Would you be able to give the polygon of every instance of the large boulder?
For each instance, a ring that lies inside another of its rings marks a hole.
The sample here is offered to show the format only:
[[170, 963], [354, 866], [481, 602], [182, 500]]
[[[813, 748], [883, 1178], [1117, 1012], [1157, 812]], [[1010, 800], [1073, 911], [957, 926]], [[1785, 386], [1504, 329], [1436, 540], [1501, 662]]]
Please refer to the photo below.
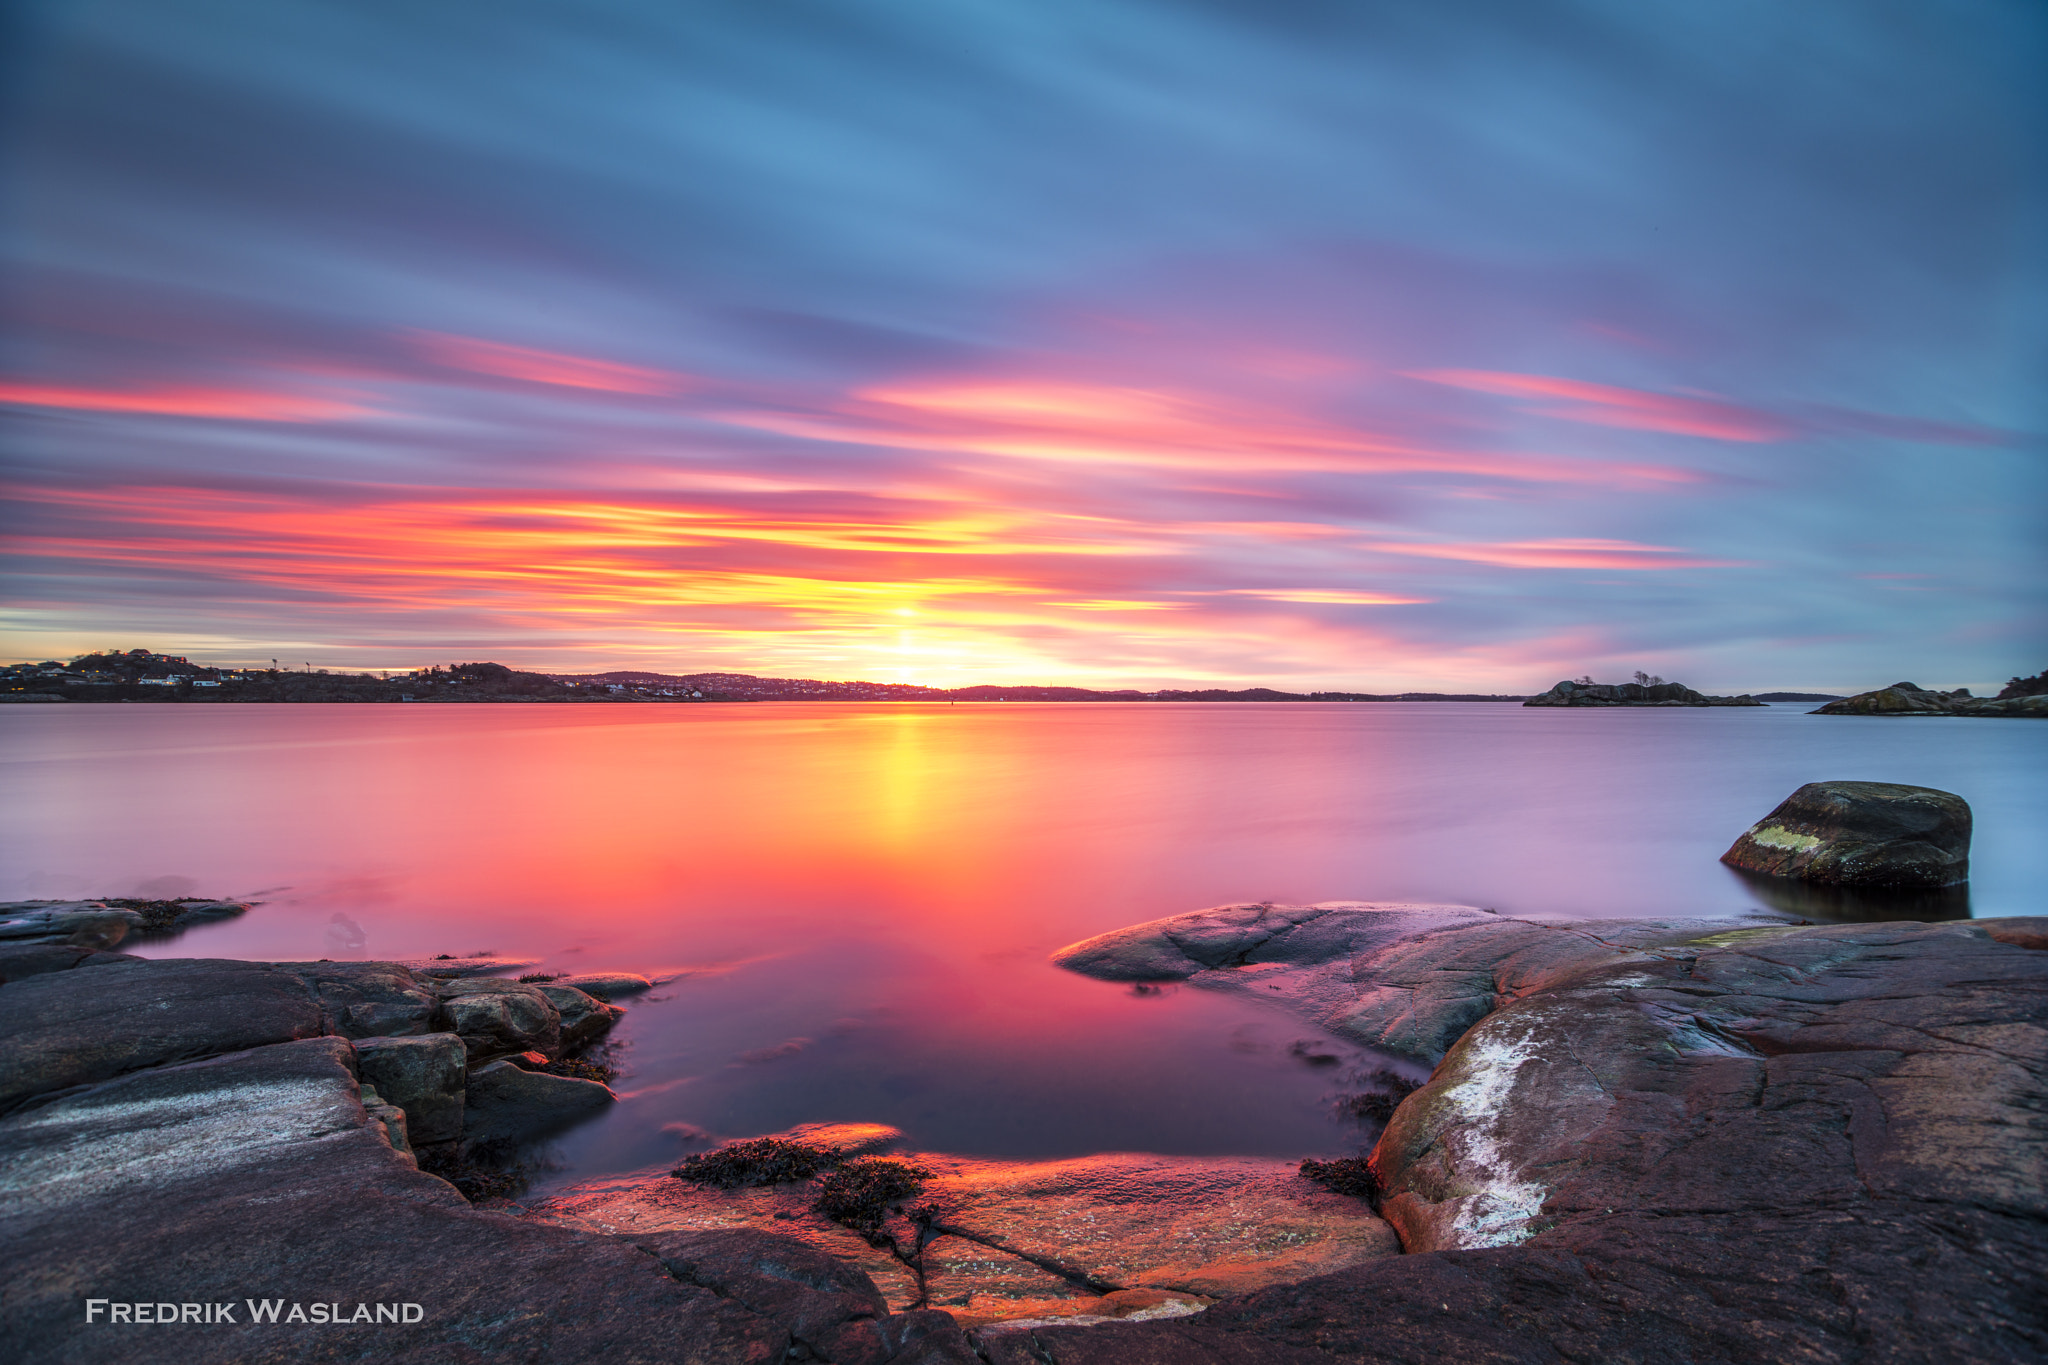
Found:
[[647, 976], [623, 972], [590, 972], [557, 977], [551, 984], [577, 989], [606, 1002], [619, 996], [644, 993], [657, 984]]
[[370, 1038], [355, 1043], [358, 1070], [365, 1086], [374, 1085], [384, 1100], [404, 1110], [411, 1142], [422, 1145], [459, 1140], [463, 1136], [466, 1077], [466, 1048], [459, 1036], [449, 1032], [419, 1036]]
[[382, 962], [300, 962], [274, 964], [306, 978], [319, 994], [330, 1022], [330, 1031], [351, 1038], [424, 1034], [432, 1031], [439, 1000], [435, 982], [399, 965]]
[[466, 1141], [485, 1147], [515, 1144], [552, 1133], [594, 1116], [617, 1100], [610, 1088], [597, 1082], [527, 1070], [508, 1060], [491, 1063], [469, 1074], [464, 1103], [463, 1134]]
[[1806, 784], [1736, 840], [1720, 861], [1745, 872], [1851, 887], [1909, 890], [1951, 886], [1967, 881], [1972, 818], [1968, 804], [1959, 796], [1932, 788], [1876, 782], [1828, 781]]
[[554, 1056], [561, 1044], [560, 1012], [538, 986], [490, 977], [472, 977], [437, 982], [444, 1027], [461, 1035], [473, 1062], [534, 1049]]
[[624, 1016], [624, 1010], [608, 1004], [577, 988], [557, 983], [540, 983], [539, 990], [557, 1009], [560, 1026], [560, 1042], [563, 1049], [573, 1051], [586, 1046], [607, 1034], [615, 1023]]
[[1492, 921], [1492, 912], [1468, 906], [1397, 903], [1329, 902], [1297, 907], [1266, 902], [1220, 906], [1131, 926], [1068, 945], [1052, 955], [1054, 964], [1084, 975], [1115, 981], [1183, 980], [1203, 972], [1253, 965], [1323, 962], [1377, 943], [1387, 943], [1454, 923]]

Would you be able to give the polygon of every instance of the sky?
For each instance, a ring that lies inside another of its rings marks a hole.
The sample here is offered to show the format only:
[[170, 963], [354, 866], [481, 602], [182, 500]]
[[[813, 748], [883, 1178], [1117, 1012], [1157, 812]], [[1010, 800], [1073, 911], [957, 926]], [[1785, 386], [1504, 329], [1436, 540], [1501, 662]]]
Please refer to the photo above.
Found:
[[915, 682], [1522, 691], [1642, 669], [1710, 690], [1988, 685], [2047, 666], [2048, 8], [2018, 0], [1444, 0], [1426, 5], [1266, 0], [31, 0], [13, 7], [5, 61], [0, 402], [7, 659], [143, 646], [215, 661], [390, 668], [484, 658], [548, 672], [638, 668]]

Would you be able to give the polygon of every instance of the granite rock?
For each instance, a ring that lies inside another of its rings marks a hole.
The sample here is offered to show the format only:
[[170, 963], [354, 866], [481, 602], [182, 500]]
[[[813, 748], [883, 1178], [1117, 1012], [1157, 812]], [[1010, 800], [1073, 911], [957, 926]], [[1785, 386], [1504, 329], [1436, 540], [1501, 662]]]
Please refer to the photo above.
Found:
[[1932, 788], [1862, 781], [1825, 781], [1805, 784], [1737, 839], [1720, 861], [1745, 872], [1857, 888], [1916, 890], [1954, 886], [1967, 880], [1972, 817], [1968, 804], [1959, 796]]
[[1822, 715], [2004, 717], [2015, 718], [2048, 718], [2048, 694], [1990, 698], [1974, 698], [1966, 688], [1945, 692], [1921, 688], [1912, 682], [1904, 681], [1826, 704], [1810, 714]]
[[473, 1064], [496, 1056], [533, 1049], [555, 1056], [561, 1045], [561, 1019], [555, 1005], [538, 986], [490, 977], [472, 977], [437, 982], [442, 1026], [461, 1035]]
[[463, 1109], [463, 1140], [483, 1146], [500, 1146], [524, 1142], [589, 1119], [615, 1102], [616, 1096], [608, 1087], [597, 1082], [527, 1070], [508, 1060], [489, 1063], [469, 1073]]
[[2048, 923], [2048, 919], [1673, 931], [1673, 925], [1606, 926], [1610, 955], [1534, 981], [1456, 1041], [1429, 1083], [1400, 1105], [1373, 1155], [1385, 1209], [1410, 1254], [1252, 1293], [1173, 1322], [1032, 1328], [1028, 1344], [984, 1334], [980, 1342], [990, 1362], [1479, 1361], [2017, 1361], [2048, 1352], [2048, 1315], [2036, 1290], [2048, 1266]]
[[585, 1047], [606, 1035], [625, 1011], [603, 1002], [582, 990], [557, 983], [540, 983], [537, 988], [557, 1009], [560, 1027], [560, 1045], [564, 1050], [573, 1051]]
[[267, 964], [221, 960], [126, 960], [119, 964], [38, 974], [0, 987], [0, 1036], [8, 1040], [0, 1052], [0, 1114], [34, 1096], [109, 1079], [132, 1071], [269, 1044], [317, 1036], [326, 1031], [319, 997], [305, 979]]
[[559, 977], [549, 984], [578, 989], [600, 1000], [608, 1002], [619, 996], [638, 994], [651, 990], [656, 982], [644, 975], [620, 972], [576, 973]]
[[422, 1144], [456, 1141], [463, 1137], [466, 1076], [466, 1048], [458, 1034], [441, 1033], [416, 1036], [359, 1039], [355, 1045], [358, 1070], [364, 1085], [374, 1085], [386, 1101], [403, 1109], [411, 1141]]

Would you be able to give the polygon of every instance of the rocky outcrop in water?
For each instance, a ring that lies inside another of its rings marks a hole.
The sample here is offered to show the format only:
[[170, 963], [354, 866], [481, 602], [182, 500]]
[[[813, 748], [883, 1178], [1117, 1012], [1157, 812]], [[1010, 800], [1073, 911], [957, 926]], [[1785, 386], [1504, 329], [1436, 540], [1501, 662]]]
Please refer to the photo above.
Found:
[[1924, 689], [1911, 682], [1902, 682], [1827, 704], [1810, 713], [1818, 715], [1936, 716], [2048, 718], [2048, 695], [2036, 694], [1973, 698], [1967, 688], [1946, 692]]
[[1720, 861], [1745, 872], [1848, 887], [1924, 891], [1967, 882], [1972, 814], [1963, 798], [1937, 789], [1889, 783], [1831, 781], [1805, 784], [1736, 840]]
[[1697, 707], [1726, 706], [1759, 706], [1765, 704], [1750, 696], [1718, 697], [1706, 696], [1678, 683], [1650, 683], [1598, 684], [1566, 680], [1555, 683], [1551, 689], [1522, 703], [1526, 707], [1597, 707], [1630, 706]]
[[131, 937], [172, 936], [192, 926], [237, 916], [252, 908], [249, 902], [195, 899], [163, 900], [104, 898], [96, 900], [31, 900], [0, 903], [0, 944], [67, 944], [104, 949], [112, 949]]

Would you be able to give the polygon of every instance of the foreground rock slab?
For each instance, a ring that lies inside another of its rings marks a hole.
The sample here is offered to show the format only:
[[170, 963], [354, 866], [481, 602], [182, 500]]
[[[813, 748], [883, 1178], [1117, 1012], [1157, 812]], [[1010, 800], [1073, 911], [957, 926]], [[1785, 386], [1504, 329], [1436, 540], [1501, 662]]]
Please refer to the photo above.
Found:
[[[328, 1360], [747, 1363], [812, 1358], [875, 1365], [977, 1365], [960, 1327], [942, 1313], [892, 1314], [859, 1271], [794, 1239], [764, 1233], [721, 1247], [722, 1233], [684, 1245], [595, 1235], [478, 1210], [400, 1149], [405, 1113], [361, 1083], [359, 1043], [337, 1033], [318, 986], [272, 964], [160, 963], [68, 950], [69, 964], [33, 947], [1, 953], [0, 1020], [11, 1039], [49, 1006], [43, 1041], [77, 1036], [111, 999], [209, 1007], [180, 1027], [102, 1046], [39, 1051], [47, 1065], [17, 1073], [26, 1090], [0, 1124], [0, 1294], [9, 1358], [94, 1365], [111, 1360], [191, 1365]], [[461, 1044], [444, 1035], [362, 1041], [361, 1050], [385, 1052], [383, 1074], [432, 1082], [433, 1050]], [[316, 1034], [210, 1053], [206, 1049], [305, 1028]], [[273, 1310], [256, 1321], [251, 1302]]]
[[[1459, 924], [1334, 963], [1301, 955], [1281, 970], [1301, 978], [1279, 996], [1311, 1018], [1343, 1017], [1346, 992], [1378, 1029], [1401, 1015], [1383, 996], [1404, 983], [1425, 1018], [1454, 1016], [1482, 983], [1492, 999], [1475, 1025], [1456, 1034], [1429, 1083], [1401, 1103], [1372, 1156], [1384, 1208], [1410, 1254], [1226, 1301], [1193, 1318], [1092, 1328], [1034, 1327], [1025, 1341], [983, 1336], [991, 1362], [1211, 1362], [1261, 1360], [2015, 1361], [2048, 1355], [2048, 1311], [2038, 1293], [2048, 1258], [2048, 919], [1733, 929], [1654, 921], [1599, 925]], [[1189, 979], [1211, 985], [1255, 971], [1214, 968]], [[1431, 962], [1455, 980], [1447, 991], [1420, 977]], [[1402, 1036], [1418, 1046], [1431, 1030], [1409, 1027]]]
[[[1214, 1300], [1399, 1254], [1394, 1230], [1362, 1201], [1333, 1194], [1298, 1175], [1295, 1163], [1255, 1158], [1185, 1158], [1122, 1153], [1045, 1162], [1003, 1162], [907, 1152], [902, 1158], [931, 1173], [914, 1199], [928, 1211], [923, 1230], [898, 1217], [889, 1227], [898, 1249], [919, 1248], [918, 1265], [870, 1244], [812, 1209], [819, 1187], [812, 1181], [722, 1191], [654, 1173], [580, 1185], [531, 1208], [530, 1217], [589, 1229], [633, 1234], [746, 1227], [792, 1235], [865, 1271], [897, 1310], [929, 1303], [976, 1325], [1008, 1318], [1067, 1316], [1123, 1317], [1174, 1300], [1190, 1310]], [[1138, 1301], [1105, 1299], [1147, 1289], [1155, 1293]]]
[[1848, 887], [1890, 890], [1931, 890], [1957, 885], [1968, 880], [1972, 814], [1962, 797], [1932, 788], [1876, 782], [1830, 781], [1805, 784], [1737, 839], [1720, 861], [1745, 872]]

